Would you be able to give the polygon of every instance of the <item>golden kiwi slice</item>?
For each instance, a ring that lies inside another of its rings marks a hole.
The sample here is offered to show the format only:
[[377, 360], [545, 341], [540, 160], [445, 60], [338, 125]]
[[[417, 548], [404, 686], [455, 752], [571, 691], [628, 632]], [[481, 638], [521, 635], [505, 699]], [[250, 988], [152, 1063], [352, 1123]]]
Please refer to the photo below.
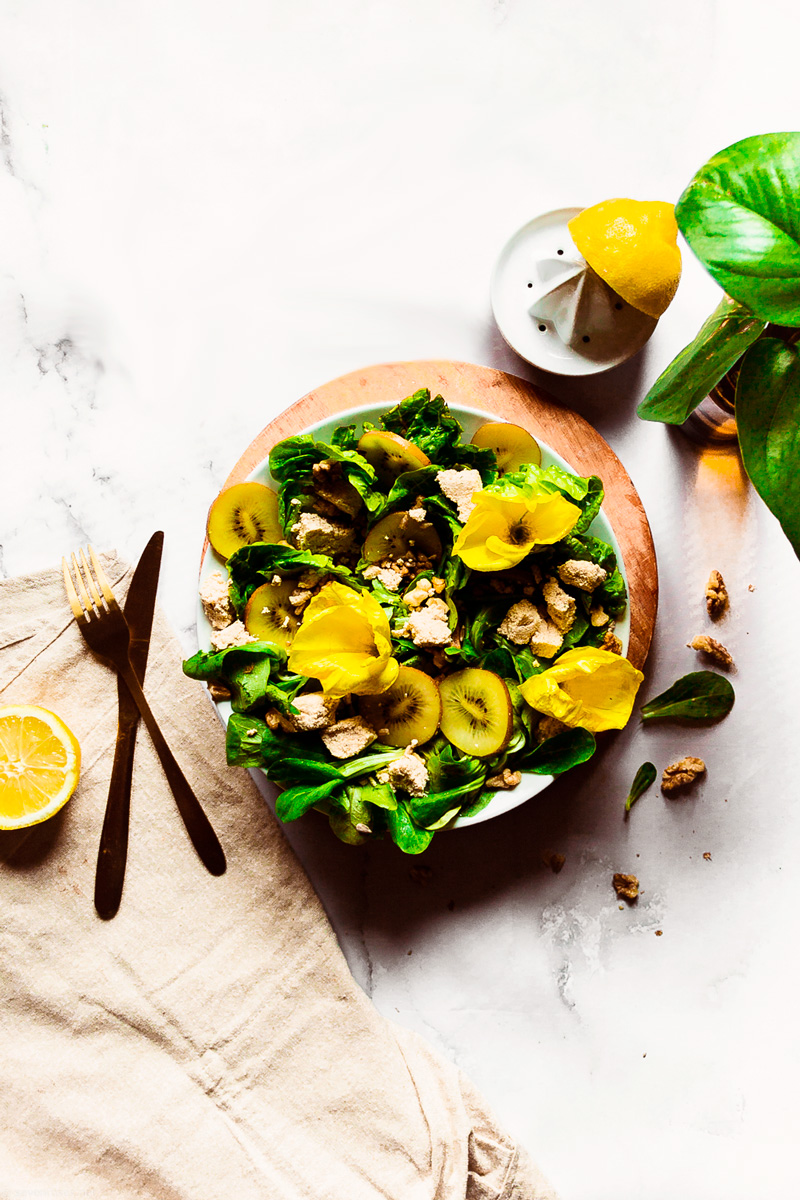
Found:
[[504, 681], [493, 672], [479, 668], [467, 668], [444, 678], [439, 685], [442, 704], [441, 731], [458, 749], [478, 757], [486, 757], [502, 749], [510, 740], [512, 729], [512, 706], [509, 691]]
[[207, 535], [210, 543], [220, 556], [226, 559], [243, 546], [257, 542], [280, 543], [284, 541], [284, 534], [279, 520], [278, 497], [273, 490], [258, 482], [246, 482], [234, 485], [220, 492], [210, 509], [207, 522]]
[[442, 554], [442, 543], [433, 525], [413, 519], [408, 512], [390, 514], [378, 521], [366, 537], [362, 552], [364, 559], [372, 563], [382, 562], [386, 560], [395, 561], [408, 556], [424, 556], [438, 562]]
[[472, 444], [479, 448], [491, 449], [496, 455], [498, 470], [502, 473], [515, 471], [524, 464], [541, 465], [541, 451], [538, 443], [528, 431], [516, 424], [501, 422], [487, 422], [478, 428], [472, 438]]
[[360, 712], [378, 733], [381, 741], [391, 746], [406, 747], [414, 741], [421, 745], [428, 741], [436, 732], [439, 726], [442, 708], [438, 685], [433, 679], [418, 669], [401, 665], [396, 682], [386, 691], [377, 695], [360, 697], [359, 702]]
[[259, 640], [283, 649], [287, 649], [299, 624], [299, 620], [289, 599], [297, 584], [290, 582], [278, 584], [267, 583], [261, 586], [252, 593], [245, 608], [244, 624], [250, 634]]
[[363, 434], [357, 443], [357, 451], [374, 467], [379, 484], [388, 491], [400, 474], [429, 465], [431, 460], [415, 445], [399, 435], [386, 431], [371, 431]]

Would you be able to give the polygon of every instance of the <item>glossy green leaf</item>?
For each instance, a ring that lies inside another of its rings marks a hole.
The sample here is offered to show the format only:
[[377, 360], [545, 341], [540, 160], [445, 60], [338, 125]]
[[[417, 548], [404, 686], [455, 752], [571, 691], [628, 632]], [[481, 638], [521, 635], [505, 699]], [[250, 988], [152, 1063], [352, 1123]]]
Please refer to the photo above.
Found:
[[682, 677], [665, 692], [654, 698], [642, 707], [641, 718], [643, 722], [664, 719], [679, 719], [702, 722], [721, 719], [730, 711], [734, 702], [734, 690], [729, 681], [721, 675], [707, 671], [691, 672]]
[[800, 360], [796, 350], [778, 339], [763, 339], [748, 352], [743, 361], [737, 385], [736, 410], [739, 441], [746, 471], [758, 493], [778, 520], [796, 553], [800, 555]]
[[628, 813], [633, 805], [652, 784], [656, 780], [657, 773], [655, 765], [650, 762], [645, 762], [638, 770], [635, 776], [625, 803], [625, 812]]
[[766, 327], [766, 322], [755, 316], [751, 310], [726, 295], [703, 325], [692, 343], [683, 349], [656, 380], [639, 407], [638, 415], [646, 420], [675, 424], [682, 424]]
[[745, 138], [713, 156], [697, 173], [680, 198], [675, 211], [677, 223], [689, 245], [723, 290], [763, 318], [783, 325], [800, 325], [800, 132], [783, 132]]

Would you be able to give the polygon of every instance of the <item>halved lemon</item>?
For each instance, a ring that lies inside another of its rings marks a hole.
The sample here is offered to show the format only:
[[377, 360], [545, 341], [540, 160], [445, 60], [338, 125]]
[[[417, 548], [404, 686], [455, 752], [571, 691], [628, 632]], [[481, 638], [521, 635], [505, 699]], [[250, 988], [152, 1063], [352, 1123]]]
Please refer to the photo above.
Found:
[[605, 201], [585, 209], [569, 222], [568, 227], [576, 247], [592, 269], [628, 304], [656, 319], [662, 315], [675, 295], [681, 275], [681, 257], [677, 242], [678, 229], [672, 204], [619, 198]]
[[36, 706], [17, 705], [0, 707], [0, 829], [15, 829], [27, 827], [45, 820], [62, 808], [74, 791], [79, 780], [81, 754], [78, 741], [61, 719], [49, 710]]

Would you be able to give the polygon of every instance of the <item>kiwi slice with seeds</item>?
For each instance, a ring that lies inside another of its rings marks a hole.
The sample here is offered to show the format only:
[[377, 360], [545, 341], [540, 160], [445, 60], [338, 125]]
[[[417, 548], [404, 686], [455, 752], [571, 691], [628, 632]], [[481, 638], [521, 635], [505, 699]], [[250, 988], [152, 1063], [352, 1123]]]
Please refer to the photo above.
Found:
[[415, 445], [399, 435], [386, 431], [373, 430], [364, 433], [358, 441], [357, 451], [374, 467], [379, 484], [388, 491], [398, 477], [405, 472], [419, 469], [430, 464], [430, 459]]
[[234, 485], [220, 492], [210, 509], [207, 522], [207, 534], [209, 542], [217, 553], [226, 559], [243, 546], [257, 542], [278, 543], [284, 542], [284, 535], [279, 519], [278, 496], [273, 490], [258, 482], [246, 482]]
[[466, 753], [480, 757], [492, 755], [505, 747], [511, 738], [513, 712], [509, 690], [502, 678], [493, 672], [479, 668], [467, 668], [445, 677], [439, 686], [442, 703], [441, 731], [453, 745]]
[[414, 742], [421, 745], [428, 741], [437, 731], [441, 717], [442, 705], [437, 684], [432, 678], [416, 668], [401, 665], [395, 683], [385, 692], [372, 696], [361, 697], [359, 701], [360, 712], [379, 734], [381, 741], [391, 746], [405, 747]]
[[297, 587], [293, 581], [278, 584], [268, 583], [257, 588], [251, 595], [245, 608], [244, 623], [247, 631], [260, 641], [270, 644], [283, 649], [287, 649], [299, 624], [299, 619], [289, 601], [289, 597]]
[[442, 554], [442, 542], [432, 524], [415, 520], [408, 512], [391, 513], [378, 521], [366, 537], [362, 553], [365, 560], [372, 563], [388, 561], [395, 562], [402, 558], [423, 556], [438, 562]]

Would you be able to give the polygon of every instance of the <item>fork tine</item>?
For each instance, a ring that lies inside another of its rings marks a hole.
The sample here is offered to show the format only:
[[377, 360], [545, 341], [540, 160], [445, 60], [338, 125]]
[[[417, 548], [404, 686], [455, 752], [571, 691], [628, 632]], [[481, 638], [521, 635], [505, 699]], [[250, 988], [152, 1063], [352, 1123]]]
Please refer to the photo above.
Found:
[[77, 595], [69, 570], [66, 558], [62, 558], [62, 563], [65, 587], [70, 605], [77, 621], [83, 622], [87, 619], [86, 614]]
[[102, 612], [102, 602], [89, 566], [84, 550], [80, 549], [80, 557], [84, 573], [92, 599], [97, 608]]
[[84, 608], [91, 617], [93, 609], [92, 601], [86, 589], [83, 577], [78, 560], [73, 552], [72, 559], [73, 576], [77, 583], [77, 587], [80, 598]]
[[88, 548], [97, 579], [105, 599], [110, 609], [119, 609], [112, 591], [108, 580], [91, 545]]

